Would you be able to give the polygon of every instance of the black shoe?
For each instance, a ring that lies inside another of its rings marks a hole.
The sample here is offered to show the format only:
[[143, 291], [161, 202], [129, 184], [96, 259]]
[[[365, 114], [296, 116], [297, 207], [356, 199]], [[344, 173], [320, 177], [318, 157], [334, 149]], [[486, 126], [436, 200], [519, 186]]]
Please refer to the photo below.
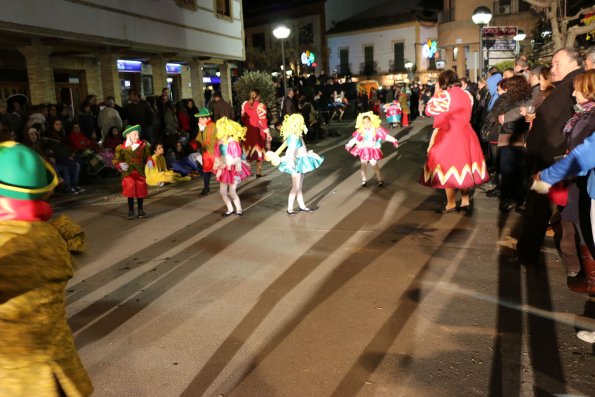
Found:
[[227, 211], [223, 213], [222, 212], [222, 217], [227, 217], [235, 213], [233, 212], [235, 211]]
[[206, 188], [202, 189], [202, 190], [200, 194], [204, 196], [209, 194], [210, 193], [210, 189]]
[[243, 215], [243, 211], [237, 211], [234, 213], [238, 216], [242, 216]]
[[144, 218], [148, 217], [148, 214], [142, 210], [138, 210], [138, 212], [137, 216], [140, 218]]
[[287, 210], [287, 214], [290, 215], [295, 215], [295, 212], [292, 210]]
[[311, 209], [306, 207], [307, 208], [301, 208], [299, 209], [301, 213], [302, 212], [309, 212], [313, 211]]
[[461, 206], [459, 207], [459, 211], [464, 214], [467, 215], [471, 215], [472, 213], [472, 208], [471, 204], [467, 204], [469, 205]]
[[362, 181], [361, 183], [361, 187], [365, 187], [367, 183], [367, 181]]
[[494, 198], [495, 197], [499, 197], [500, 195], [500, 190], [498, 188], [494, 188], [486, 192], [486, 196]]
[[384, 182], [382, 181], [378, 181], [377, 184], [378, 187], [382, 187], [384, 186]]
[[128, 220], [132, 220], [135, 219], [134, 212], [135, 211], [129, 211], [128, 214]]
[[260, 178], [264, 175], [260, 174], [256, 174], [256, 176], [255, 174], [256, 178]]

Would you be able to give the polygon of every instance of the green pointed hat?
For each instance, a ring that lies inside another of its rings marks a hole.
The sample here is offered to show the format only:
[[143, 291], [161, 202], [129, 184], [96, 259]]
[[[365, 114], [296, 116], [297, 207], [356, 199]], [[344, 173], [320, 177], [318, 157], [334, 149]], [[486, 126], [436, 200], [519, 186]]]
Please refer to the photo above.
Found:
[[195, 113], [195, 117], [198, 118], [205, 117], [209, 117], [213, 114], [205, 107], [203, 107], [203, 109], [202, 107], [196, 115]]
[[40, 199], [53, 190], [58, 184], [58, 178], [52, 166], [41, 158], [35, 151], [24, 145], [11, 141], [0, 143], [0, 196], [5, 197], [22, 200]]
[[138, 131], [140, 135], [141, 130], [141, 126], [139, 125], [135, 125], [133, 126], [129, 126], [122, 132], [122, 136], [125, 137], [126, 137], [128, 133], [135, 131]]

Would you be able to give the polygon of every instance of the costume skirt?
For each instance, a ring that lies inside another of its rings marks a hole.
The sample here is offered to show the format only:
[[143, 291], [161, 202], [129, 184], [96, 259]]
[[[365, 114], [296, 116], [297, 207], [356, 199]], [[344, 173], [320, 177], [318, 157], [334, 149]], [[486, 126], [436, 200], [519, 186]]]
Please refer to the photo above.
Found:
[[464, 189], [483, 184], [489, 180], [489, 175], [479, 141], [474, 131], [470, 128], [451, 129], [449, 130], [436, 128], [430, 141], [427, 158], [420, 180], [421, 184], [435, 188], [445, 188]]
[[242, 161], [241, 164], [241, 169], [238, 173], [235, 166], [232, 166], [230, 170], [225, 166], [220, 167], [217, 171], [216, 176], [217, 181], [221, 183], [232, 184], [237, 183], [242, 180], [247, 178], [250, 174], [250, 166], [246, 162]]
[[146, 180], [146, 178], [142, 176], [134, 169], [130, 174], [122, 179], [122, 195], [126, 197], [133, 198], [144, 198], [148, 196], [148, 190]]
[[401, 114], [397, 114], [395, 115], [387, 116], [387, 122], [390, 123], [400, 123], [401, 121]]
[[292, 169], [288, 164], [288, 160], [286, 156], [282, 157], [280, 162], [279, 169], [282, 172], [290, 174], [295, 174], [299, 173], [304, 174], [312, 171], [320, 167], [320, 166], [324, 160], [324, 158], [311, 151], [310, 151], [305, 155], [297, 157], [294, 162], [294, 166]]
[[383, 158], [383, 154], [380, 148], [356, 145], [348, 152], [364, 161], [379, 160]]

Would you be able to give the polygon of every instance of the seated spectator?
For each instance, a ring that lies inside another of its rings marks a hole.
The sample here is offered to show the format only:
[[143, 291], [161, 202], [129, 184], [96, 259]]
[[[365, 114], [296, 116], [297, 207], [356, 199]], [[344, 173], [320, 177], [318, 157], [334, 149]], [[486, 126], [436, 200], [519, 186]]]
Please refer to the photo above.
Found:
[[107, 135], [104, 140], [100, 142], [101, 144], [101, 149], [98, 153], [103, 159], [106, 166], [107, 167], [117, 172], [113, 174], [119, 174], [113, 163], [115, 148], [122, 143], [122, 140], [119, 128], [115, 126], [110, 128]]
[[149, 186], [162, 186], [166, 183], [174, 183], [191, 180], [191, 176], [183, 176], [171, 170], [168, 170], [164, 156], [164, 148], [162, 144], [158, 143], [155, 147], [154, 153], [152, 156], [154, 166], [150, 169], [147, 165], [145, 169], [146, 181]]
[[76, 122], [72, 124], [72, 130], [69, 135], [69, 141], [70, 147], [74, 154], [74, 156], [81, 166], [87, 173], [89, 175], [95, 176], [106, 167], [103, 157], [98, 154], [100, 149], [95, 139], [86, 137], [81, 131], [80, 125]]
[[63, 181], [61, 188], [64, 193], [77, 194], [85, 190], [79, 186], [80, 168], [80, 164], [75, 159], [68, 146], [57, 139], [46, 137], [43, 141], [42, 145], [44, 149], [45, 156], [58, 172]]
[[193, 152], [189, 146], [184, 146], [181, 142], [177, 142], [176, 147], [174, 151], [174, 158], [172, 163], [170, 167], [176, 172], [183, 176], [186, 176], [192, 173], [197, 173], [201, 172], [201, 167], [198, 166], [202, 163], [202, 159], [199, 153]]

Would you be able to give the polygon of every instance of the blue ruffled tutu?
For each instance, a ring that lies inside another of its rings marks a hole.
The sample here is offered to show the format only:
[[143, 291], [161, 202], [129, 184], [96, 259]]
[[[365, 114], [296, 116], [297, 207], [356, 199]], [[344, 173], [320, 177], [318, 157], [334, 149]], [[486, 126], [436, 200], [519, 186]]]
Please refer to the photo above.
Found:
[[313, 152], [309, 152], [305, 155], [297, 157], [294, 162], [295, 166], [294, 168], [289, 168], [287, 163], [287, 159], [284, 155], [281, 159], [280, 165], [278, 167], [280, 171], [285, 173], [292, 174], [300, 173], [304, 174], [312, 171], [320, 167], [324, 160], [324, 157], [322, 157]]

